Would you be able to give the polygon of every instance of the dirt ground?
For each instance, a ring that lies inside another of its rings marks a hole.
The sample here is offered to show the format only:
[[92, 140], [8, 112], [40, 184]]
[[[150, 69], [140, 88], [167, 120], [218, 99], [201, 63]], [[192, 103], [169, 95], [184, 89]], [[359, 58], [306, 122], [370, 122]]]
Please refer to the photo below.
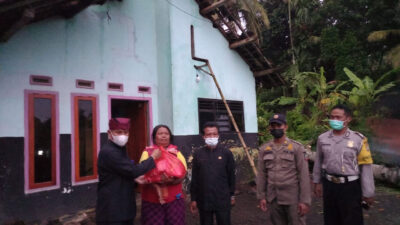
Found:
[[[365, 225], [400, 225], [400, 191], [398, 188], [397, 190], [383, 187], [384, 186], [378, 186], [376, 191], [377, 195], [375, 199], [375, 203], [368, 211], [364, 211], [364, 215]], [[241, 192], [236, 199], [236, 205], [232, 210], [232, 225], [267, 225], [268, 215], [260, 210], [257, 206], [258, 203], [255, 194], [244, 188], [242, 188]], [[308, 225], [323, 225], [323, 216], [322, 203], [321, 199], [314, 198], [312, 204], [311, 212], [308, 214], [307, 221]], [[188, 225], [199, 225], [199, 216], [192, 216], [187, 206], [186, 223]]]
[[[378, 184], [376, 187], [376, 194], [375, 203], [368, 211], [364, 211], [364, 215], [365, 225], [400, 225], [400, 188], [393, 189]], [[269, 225], [268, 220], [268, 214], [261, 211], [257, 206], [258, 202], [254, 193], [254, 189], [250, 188], [247, 184], [246, 186], [239, 186], [238, 189], [239, 193], [236, 198], [236, 204], [232, 210], [232, 225]], [[95, 225], [95, 212], [94, 208], [83, 210], [83, 211], [74, 215], [66, 215], [62, 217], [63, 219], [54, 220], [31, 223], [25, 223], [22, 221], [18, 221], [14, 223], [6, 223], [12, 225], [38, 224], [43, 225]], [[308, 215], [307, 220], [307, 225], [323, 225], [323, 216], [322, 203], [321, 199], [314, 198], [312, 204], [311, 211]], [[186, 209], [186, 225], [199, 225], [199, 217], [191, 214], [189, 210], [189, 201], [188, 199]], [[136, 225], [140, 224], [140, 198], [137, 199], [138, 209], [136, 219], [134, 224]], [[75, 222], [79, 220], [80, 222]]]

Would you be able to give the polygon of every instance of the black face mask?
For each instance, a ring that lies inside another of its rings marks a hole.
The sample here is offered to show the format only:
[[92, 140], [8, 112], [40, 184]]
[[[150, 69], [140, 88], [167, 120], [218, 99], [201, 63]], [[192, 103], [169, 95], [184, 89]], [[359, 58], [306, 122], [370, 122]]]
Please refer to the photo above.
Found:
[[277, 138], [277, 139], [282, 137], [284, 134], [284, 130], [282, 129], [273, 129], [271, 130], [270, 131], [271, 135], [275, 137], [273, 138]]

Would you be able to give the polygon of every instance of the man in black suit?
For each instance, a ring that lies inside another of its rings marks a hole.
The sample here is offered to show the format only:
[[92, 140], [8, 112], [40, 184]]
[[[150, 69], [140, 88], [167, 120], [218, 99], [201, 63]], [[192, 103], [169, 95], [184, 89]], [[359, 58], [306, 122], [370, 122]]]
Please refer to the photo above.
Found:
[[207, 122], [203, 127], [203, 138], [206, 145], [193, 154], [192, 169], [192, 179], [190, 191], [191, 195], [191, 203], [190, 208], [192, 213], [195, 214], [199, 210], [201, 225], [213, 225], [214, 217], [215, 215], [217, 221], [217, 225], [231, 225], [231, 220], [230, 216], [231, 208], [235, 203], [235, 198], [234, 194], [235, 190], [235, 164], [233, 154], [226, 146], [219, 144], [219, 136], [217, 123], [211, 122]]
[[155, 160], [159, 158], [162, 153], [158, 150], [153, 152], [150, 158], [135, 166], [128, 157], [125, 146], [128, 140], [129, 134], [130, 120], [126, 118], [113, 118], [109, 120], [108, 141], [102, 148], [98, 157], [98, 165], [99, 179], [97, 195], [96, 216], [96, 221], [98, 225], [132, 225], [136, 214], [136, 205], [134, 188], [135, 184], [134, 179], [144, 174], [155, 167]]

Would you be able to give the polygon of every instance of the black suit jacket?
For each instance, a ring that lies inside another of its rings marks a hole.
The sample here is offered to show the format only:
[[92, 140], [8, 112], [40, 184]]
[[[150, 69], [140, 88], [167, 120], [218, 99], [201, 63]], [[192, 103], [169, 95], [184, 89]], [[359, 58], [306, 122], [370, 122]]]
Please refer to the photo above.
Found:
[[134, 179], [139, 176], [144, 174], [156, 166], [152, 157], [135, 166], [128, 157], [125, 147], [119, 147], [109, 140], [102, 148], [98, 157], [98, 166], [99, 180], [97, 192], [96, 219], [97, 222], [103, 222], [124, 221], [134, 219], [136, 214], [135, 187]]
[[232, 152], [223, 145], [218, 144], [216, 148], [211, 150], [206, 147], [203, 147], [194, 152], [192, 164], [192, 178], [190, 190], [192, 201], [196, 201], [200, 210], [207, 211], [219, 211], [230, 210], [231, 206], [231, 198], [234, 194], [235, 188], [235, 164]]

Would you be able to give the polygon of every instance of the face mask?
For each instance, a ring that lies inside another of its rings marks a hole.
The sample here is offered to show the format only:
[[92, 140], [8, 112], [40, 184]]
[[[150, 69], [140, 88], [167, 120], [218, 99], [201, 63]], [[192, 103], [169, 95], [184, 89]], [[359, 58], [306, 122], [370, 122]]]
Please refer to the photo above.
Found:
[[336, 120], [329, 120], [329, 124], [332, 129], [337, 130], [342, 130], [344, 127], [344, 121]]
[[128, 141], [129, 136], [127, 135], [112, 135], [112, 141], [117, 145], [121, 147], [125, 146]]
[[282, 129], [274, 129], [270, 130], [271, 135], [275, 138], [281, 138], [284, 134], [284, 130]]
[[214, 138], [205, 138], [205, 142], [207, 146], [211, 147], [215, 147], [218, 143], [218, 139], [220, 138], [216, 137]]

